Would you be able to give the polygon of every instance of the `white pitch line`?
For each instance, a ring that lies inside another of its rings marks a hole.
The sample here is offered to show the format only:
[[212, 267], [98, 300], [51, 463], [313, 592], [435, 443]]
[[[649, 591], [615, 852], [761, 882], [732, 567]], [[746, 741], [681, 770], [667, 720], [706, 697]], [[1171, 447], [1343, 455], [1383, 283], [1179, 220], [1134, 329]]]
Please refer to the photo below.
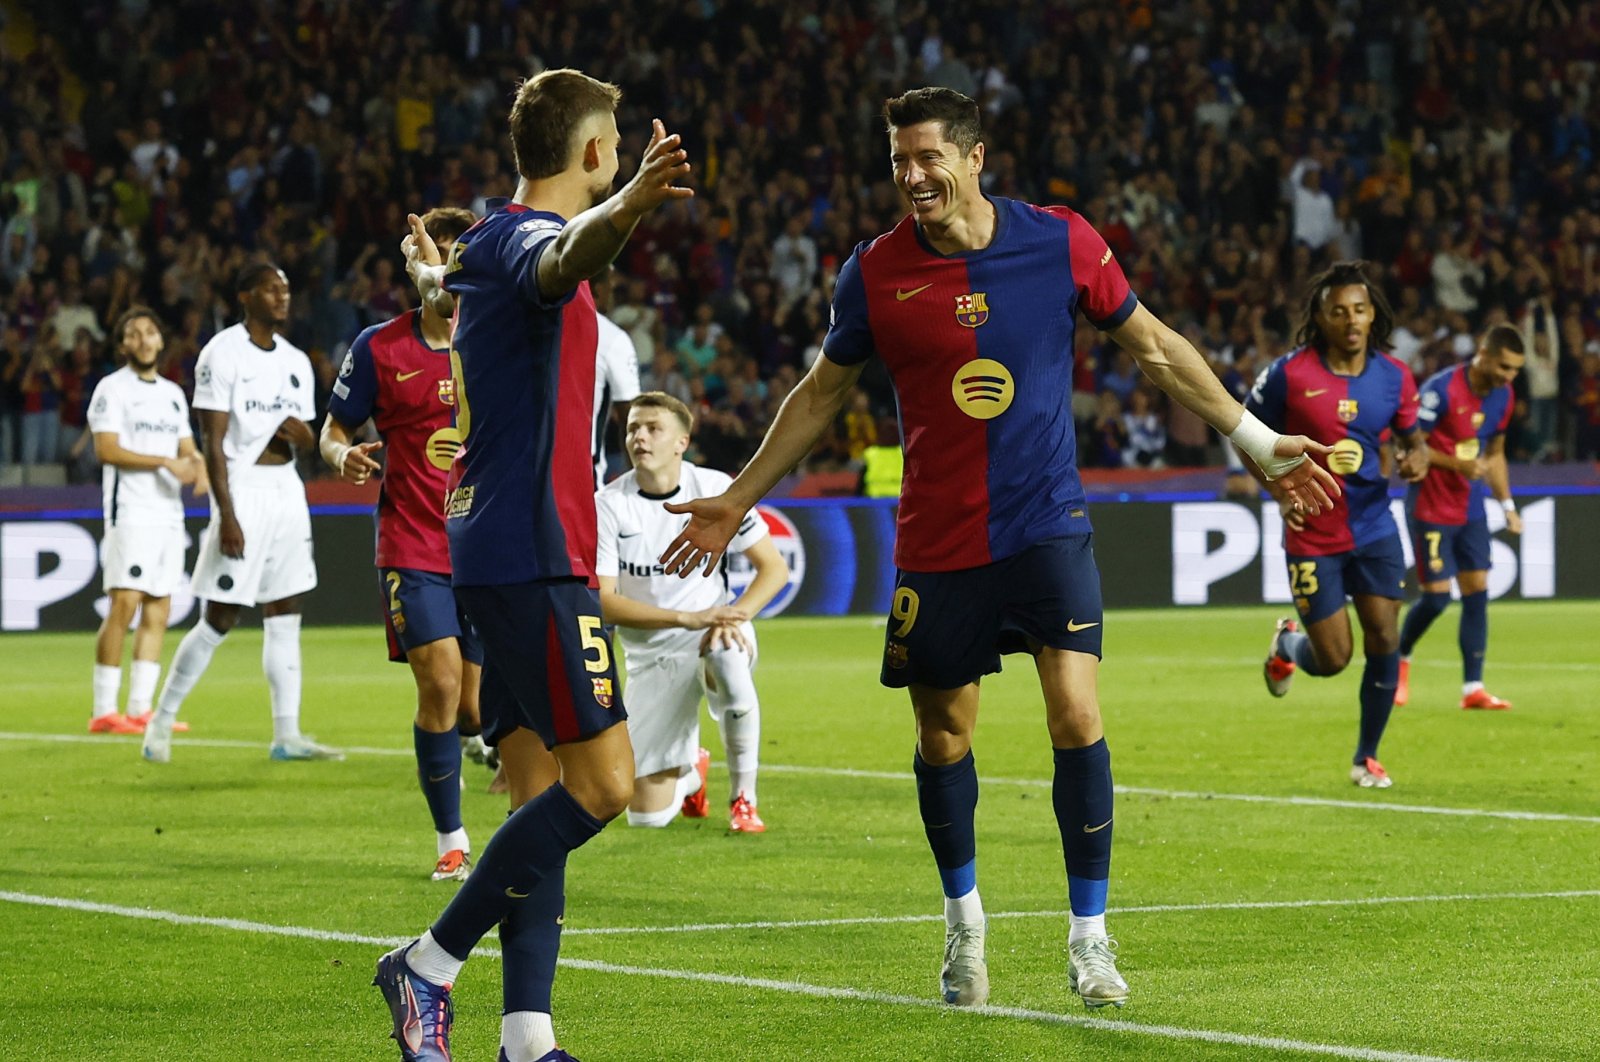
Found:
[[[1146, 1037], [1295, 1052], [1367, 1062], [1462, 1062], [1452, 1058], [1283, 1038], [1082, 1016], [1017, 1007], [987, 1006], [957, 1009], [928, 998], [794, 981], [685, 970], [634, 966], [594, 960], [564, 958], [558, 961], [562, 967], [595, 972], [755, 989], [808, 997], [940, 1010], [945, 1014], [1012, 1019]], [[216, 918], [0, 890], [0, 902], [95, 913], [186, 926], [200, 926], [264, 935], [391, 948], [410, 940], [224, 918]], [[500, 957], [499, 949], [479, 947], [473, 954], [491, 958]]]
[[[1124, 916], [1136, 914], [1255, 910], [1284, 910], [1316, 908], [1378, 906], [1412, 904], [1587, 898], [1600, 897], [1600, 889], [1472, 894], [1444, 894], [1334, 899], [1314, 899], [1279, 901], [1242, 901], [1186, 904], [1156, 904], [1110, 908], [1107, 916]], [[862, 916], [800, 920], [690, 923], [681, 925], [611, 927], [574, 927], [565, 929], [565, 935], [639, 935], [748, 930], [771, 930], [868, 925], [886, 925], [945, 922], [942, 913], [890, 916]], [[1066, 918], [1071, 912], [1064, 910], [987, 912], [987, 919]]]
[[[1600, 816], [1512, 810], [1450, 807], [1314, 797], [1229, 793], [1117, 785], [1114, 790], [1119, 794], [1202, 801], [1228, 801], [1291, 806], [1320, 807], [1459, 817], [1482, 817], [1521, 821], [1538, 821], [1600, 824]], [[913, 773], [787, 764], [762, 764], [761, 771], [772, 773], [803, 774], [904, 782], [914, 781]], [[0, 741], [88, 744], [137, 744], [140, 738], [102, 735], [25, 732], [0, 732]], [[175, 746], [265, 751], [266, 744], [231, 739], [175, 738]], [[409, 758], [415, 755], [410, 748], [351, 746], [342, 749], [346, 754]], [[1050, 789], [1054, 782], [1044, 779], [1026, 779], [986, 776], [981, 779], [984, 784]]]

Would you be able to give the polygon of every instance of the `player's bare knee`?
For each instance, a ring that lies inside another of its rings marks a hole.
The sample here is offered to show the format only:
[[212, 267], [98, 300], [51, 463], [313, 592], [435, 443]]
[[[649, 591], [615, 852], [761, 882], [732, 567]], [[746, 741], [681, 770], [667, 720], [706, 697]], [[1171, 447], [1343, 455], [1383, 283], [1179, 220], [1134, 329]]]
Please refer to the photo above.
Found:
[[1366, 656], [1380, 656], [1397, 652], [1399, 648], [1399, 636], [1398, 629], [1387, 629], [1365, 632], [1364, 637], [1363, 648]]
[[1103, 731], [1099, 706], [1096, 699], [1089, 698], [1080, 700], [1068, 700], [1065, 704], [1053, 707], [1047, 713], [1047, 725], [1053, 746], [1059, 748], [1074, 748], [1092, 744]]
[[205, 621], [209, 626], [220, 634], [227, 635], [237, 624], [240, 611], [239, 606], [213, 602], [208, 604], [204, 616]]

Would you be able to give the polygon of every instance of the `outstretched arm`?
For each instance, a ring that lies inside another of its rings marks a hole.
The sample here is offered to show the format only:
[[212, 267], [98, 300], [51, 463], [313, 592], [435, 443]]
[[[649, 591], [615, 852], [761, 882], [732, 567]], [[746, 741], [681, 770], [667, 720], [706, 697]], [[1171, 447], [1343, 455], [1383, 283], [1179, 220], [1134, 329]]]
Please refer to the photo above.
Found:
[[863, 371], [864, 364], [841, 366], [824, 355], [819, 357], [808, 374], [786, 398], [755, 456], [723, 494], [682, 504], [667, 504], [667, 511], [691, 516], [686, 528], [660, 556], [668, 574], [685, 576], [703, 564], [705, 574], [710, 575], [747, 512], [805, 457], [835, 419]]
[[1203, 358], [1188, 341], [1140, 304], [1124, 323], [1109, 331], [1112, 338], [1133, 357], [1145, 374], [1165, 392], [1231, 440], [1293, 502], [1313, 514], [1332, 507], [1331, 498], [1342, 493], [1336, 479], [1330, 472], [1306, 458], [1309, 453], [1327, 454], [1331, 448], [1302, 436], [1283, 436], [1273, 432], [1241, 406], [1220, 383]]

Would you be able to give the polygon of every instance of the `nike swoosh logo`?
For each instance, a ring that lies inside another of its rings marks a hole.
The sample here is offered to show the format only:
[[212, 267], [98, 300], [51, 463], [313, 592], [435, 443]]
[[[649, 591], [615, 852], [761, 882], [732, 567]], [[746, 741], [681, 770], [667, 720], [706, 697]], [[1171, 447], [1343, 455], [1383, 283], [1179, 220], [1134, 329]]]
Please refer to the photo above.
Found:
[[562, 915], [558, 915], [555, 921], [557, 925], [564, 925], [564, 914]]
[[429, 776], [429, 783], [437, 783], [445, 781], [454, 775], [456, 771], [452, 771], [438, 777]]
[[530, 894], [527, 892], [518, 893], [512, 887], [507, 887], [503, 890], [506, 896], [513, 899], [520, 899], [525, 898]]
[[1075, 621], [1069, 620], [1067, 627], [1068, 632], [1076, 632], [1094, 627], [1100, 625], [1099, 621], [1087, 623], [1078, 623]]
[[1091, 834], [1102, 830], [1110, 825], [1113, 820], [1108, 820], [1097, 827], [1091, 827], [1084, 825], [1082, 829], [1085, 834]]
[[948, 822], [943, 824], [935, 824], [926, 825], [925, 828], [930, 830], [947, 828], [952, 824]]
[[1304, 392], [1304, 397], [1309, 398], [1313, 398], [1321, 395], [1327, 392], [1327, 388], [1313, 390], [1308, 388]]
[[425, 370], [416, 370], [408, 373], [396, 373], [395, 378], [397, 382], [404, 382], [422, 373]]
[[930, 283], [909, 291], [896, 290], [896, 297], [897, 301], [905, 301], [919, 294], [932, 286]]
[[618, 537], [624, 539], [638, 536], [641, 532], [623, 533], [619, 533]]

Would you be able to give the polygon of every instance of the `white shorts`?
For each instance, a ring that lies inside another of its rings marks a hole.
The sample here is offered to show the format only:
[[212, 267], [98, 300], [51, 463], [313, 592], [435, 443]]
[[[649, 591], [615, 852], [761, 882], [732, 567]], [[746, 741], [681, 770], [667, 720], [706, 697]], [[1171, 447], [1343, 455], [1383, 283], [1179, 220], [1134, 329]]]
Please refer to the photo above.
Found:
[[210, 522], [202, 537], [191, 585], [194, 595], [208, 601], [244, 606], [277, 601], [308, 592], [317, 586], [310, 518], [303, 484], [291, 464], [253, 467], [230, 471], [230, 489], [234, 510], [244, 536], [243, 557], [236, 559], [221, 555], [218, 513], [214, 505]]
[[[635, 777], [644, 777], [673, 768], [691, 769], [697, 760], [699, 745], [699, 707], [703, 695], [713, 719], [720, 722], [725, 710], [732, 706], [728, 691], [707, 682], [709, 661], [699, 655], [699, 644], [704, 632], [691, 631], [675, 646], [647, 657], [640, 652], [626, 656], [627, 680], [624, 689], [628, 731], [635, 755]], [[753, 626], [747, 622], [740, 628], [754, 650], [746, 665], [753, 671], [756, 661], [756, 639]]]
[[178, 588], [183, 574], [186, 534], [183, 525], [161, 526], [120, 525], [107, 526], [100, 547], [104, 591], [131, 590], [156, 598], [170, 597]]

